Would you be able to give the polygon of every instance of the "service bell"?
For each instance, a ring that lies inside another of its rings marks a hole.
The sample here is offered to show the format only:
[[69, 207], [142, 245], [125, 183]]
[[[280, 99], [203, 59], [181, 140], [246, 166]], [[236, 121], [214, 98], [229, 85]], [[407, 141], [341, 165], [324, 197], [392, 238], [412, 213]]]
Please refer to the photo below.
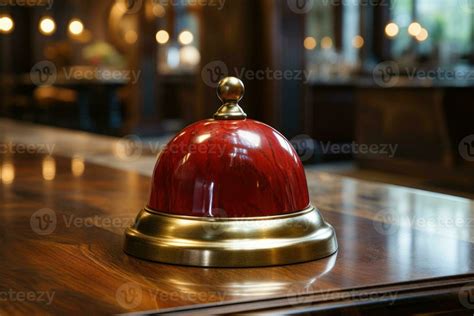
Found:
[[284, 136], [270, 126], [248, 118], [238, 103], [244, 95], [244, 84], [236, 77], [227, 77], [219, 83], [217, 94], [223, 103], [212, 119], [204, 120], [188, 126], [175, 136], [161, 152], [157, 160], [152, 180], [150, 198], [147, 205], [139, 213], [133, 226], [126, 230], [124, 249], [126, 253], [141, 258], [165, 263], [209, 267], [250, 267], [289, 264], [313, 260], [333, 254], [338, 249], [334, 229], [326, 223], [316, 208], [311, 205], [303, 165], [291, 144]]

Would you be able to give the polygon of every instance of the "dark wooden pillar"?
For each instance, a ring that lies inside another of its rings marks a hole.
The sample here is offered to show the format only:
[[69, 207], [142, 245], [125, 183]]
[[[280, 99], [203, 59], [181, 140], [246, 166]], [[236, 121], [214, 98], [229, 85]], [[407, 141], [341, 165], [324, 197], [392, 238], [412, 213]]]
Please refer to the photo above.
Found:
[[[246, 86], [246, 93], [241, 105], [250, 117], [269, 123], [290, 136], [299, 133], [303, 128], [301, 113], [302, 109], [304, 75], [300, 79], [298, 74], [304, 72], [304, 53], [303, 49], [304, 29], [304, 15], [292, 12], [287, 5], [287, 1], [279, 0], [227, 0], [221, 11], [212, 6], [204, 7], [200, 13], [201, 37], [201, 71], [198, 77], [198, 105], [196, 115], [201, 118], [210, 117], [219, 105], [214, 88], [220, 78], [226, 75], [240, 76]], [[281, 78], [279, 73], [290, 72], [290, 79]]]
[[156, 31], [156, 20], [147, 16], [143, 5], [138, 13], [137, 11], [138, 25], [138, 38], [137, 45], [132, 46], [133, 51], [128, 52], [131, 57], [131, 69], [139, 71], [140, 74], [138, 82], [130, 85], [130, 110], [131, 118], [125, 127], [124, 133], [135, 133], [140, 135], [155, 134], [159, 129], [158, 124], [160, 117], [157, 95], [157, 48], [156, 41], [154, 40]]

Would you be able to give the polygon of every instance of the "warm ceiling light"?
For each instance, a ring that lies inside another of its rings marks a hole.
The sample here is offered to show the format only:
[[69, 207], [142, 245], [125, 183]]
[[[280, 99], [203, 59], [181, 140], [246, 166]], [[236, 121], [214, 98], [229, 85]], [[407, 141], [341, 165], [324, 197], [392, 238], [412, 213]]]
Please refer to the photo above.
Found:
[[333, 42], [331, 38], [327, 36], [321, 39], [321, 47], [324, 49], [328, 49], [332, 47], [333, 46]]
[[310, 36], [304, 39], [304, 45], [305, 49], [310, 50], [314, 50], [316, 48], [317, 44], [317, 42], [315, 38]]
[[416, 34], [416, 39], [421, 42], [422, 42], [428, 39], [429, 35], [428, 31], [424, 28], [422, 28], [418, 34], [417, 36]]
[[9, 33], [13, 31], [14, 27], [14, 23], [11, 17], [7, 16], [4, 16], [0, 18], [0, 32], [5, 33]]
[[136, 31], [132, 30], [127, 30], [124, 35], [124, 37], [125, 41], [129, 44], [133, 44], [137, 41], [138, 37], [138, 35]]
[[82, 176], [85, 170], [85, 167], [84, 158], [80, 156], [74, 156], [71, 161], [71, 169], [72, 173], [75, 177], [79, 177]]
[[51, 35], [55, 32], [56, 28], [56, 26], [55, 22], [52, 18], [48, 17], [45, 17], [40, 20], [39, 27], [40, 32], [45, 35]]
[[359, 49], [363, 47], [364, 43], [364, 38], [362, 36], [358, 35], [353, 38], [352, 43], [353, 47]]
[[200, 53], [198, 49], [196, 47], [192, 46], [185, 46], [180, 49], [179, 53], [180, 57], [180, 62], [185, 65], [194, 66], [198, 65], [200, 61]]
[[422, 29], [422, 27], [419, 23], [415, 22], [414, 22], [410, 24], [408, 28], [408, 32], [410, 35], [415, 37], [419, 35]]
[[43, 159], [42, 164], [42, 172], [44, 180], [51, 181], [49, 180], [54, 180], [54, 179], [56, 175], [56, 162], [54, 158], [50, 156], [47, 156]]
[[184, 45], [188, 45], [192, 43], [194, 39], [194, 38], [193, 34], [189, 31], [188, 32], [187, 30], [180, 33], [178, 39], [180, 43]]
[[389, 37], [395, 37], [399, 32], [399, 28], [397, 24], [392, 22], [390, 23], [388, 23], [385, 28], [385, 34]]
[[153, 14], [157, 17], [163, 17], [165, 15], [166, 11], [164, 7], [160, 4], [155, 4], [153, 8]]
[[156, 33], [156, 41], [160, 44], [164, 44], [168, 42], [170, 37], [167, 31], [163, 30], [161, 30]]
[[7, 162], [0, 166], [0, 178], [3, 184], [12, 184], [15, 178], [15, 171], [13, 163]]
[[68, 28], [70, 33], [74, 35], [80, 35], [84, 30], [84, 26], [82, 22], [78, 19], [74, 19], [69, 23], [69, 27]]

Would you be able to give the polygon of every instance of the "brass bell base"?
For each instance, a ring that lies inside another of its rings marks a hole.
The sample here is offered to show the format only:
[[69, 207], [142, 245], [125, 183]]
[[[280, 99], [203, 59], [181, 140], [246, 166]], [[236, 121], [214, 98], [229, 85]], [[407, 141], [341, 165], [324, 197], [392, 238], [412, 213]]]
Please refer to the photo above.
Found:
[[250, 267], [280, 265], [310, 261], [331, 255], [337, 251], [337, 243], [334, 229], [326, 223], [315, 207], [310, 207], [302, 211], [285, 215], [247, 218], [206, 218], [183, 216], [179, 216], [156, 212], [145, 208], [138, 214], [135, 224], [126, 230], [125, 237], [124, 251], [130, 255], [149, 260], [174, 264], [205, 267]]

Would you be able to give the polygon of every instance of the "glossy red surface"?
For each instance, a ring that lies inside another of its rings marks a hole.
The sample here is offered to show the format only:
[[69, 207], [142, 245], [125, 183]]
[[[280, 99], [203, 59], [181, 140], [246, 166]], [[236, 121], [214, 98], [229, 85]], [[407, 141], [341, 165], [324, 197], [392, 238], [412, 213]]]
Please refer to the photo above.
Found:
[[201, 121], [187, 127], [173, 139], [161, 153], [154, 170], [150, 200], [148, 206], [157, 211], [182, 215], [218, 217], [246, 217], [276, 215], [294, 212], [304, 209], [309, 205], [309, 198], [306, 179], [301, 161], [290, 143], [278, 132], [267, 125], [250, 119], [244, 120], [209, 120]]

